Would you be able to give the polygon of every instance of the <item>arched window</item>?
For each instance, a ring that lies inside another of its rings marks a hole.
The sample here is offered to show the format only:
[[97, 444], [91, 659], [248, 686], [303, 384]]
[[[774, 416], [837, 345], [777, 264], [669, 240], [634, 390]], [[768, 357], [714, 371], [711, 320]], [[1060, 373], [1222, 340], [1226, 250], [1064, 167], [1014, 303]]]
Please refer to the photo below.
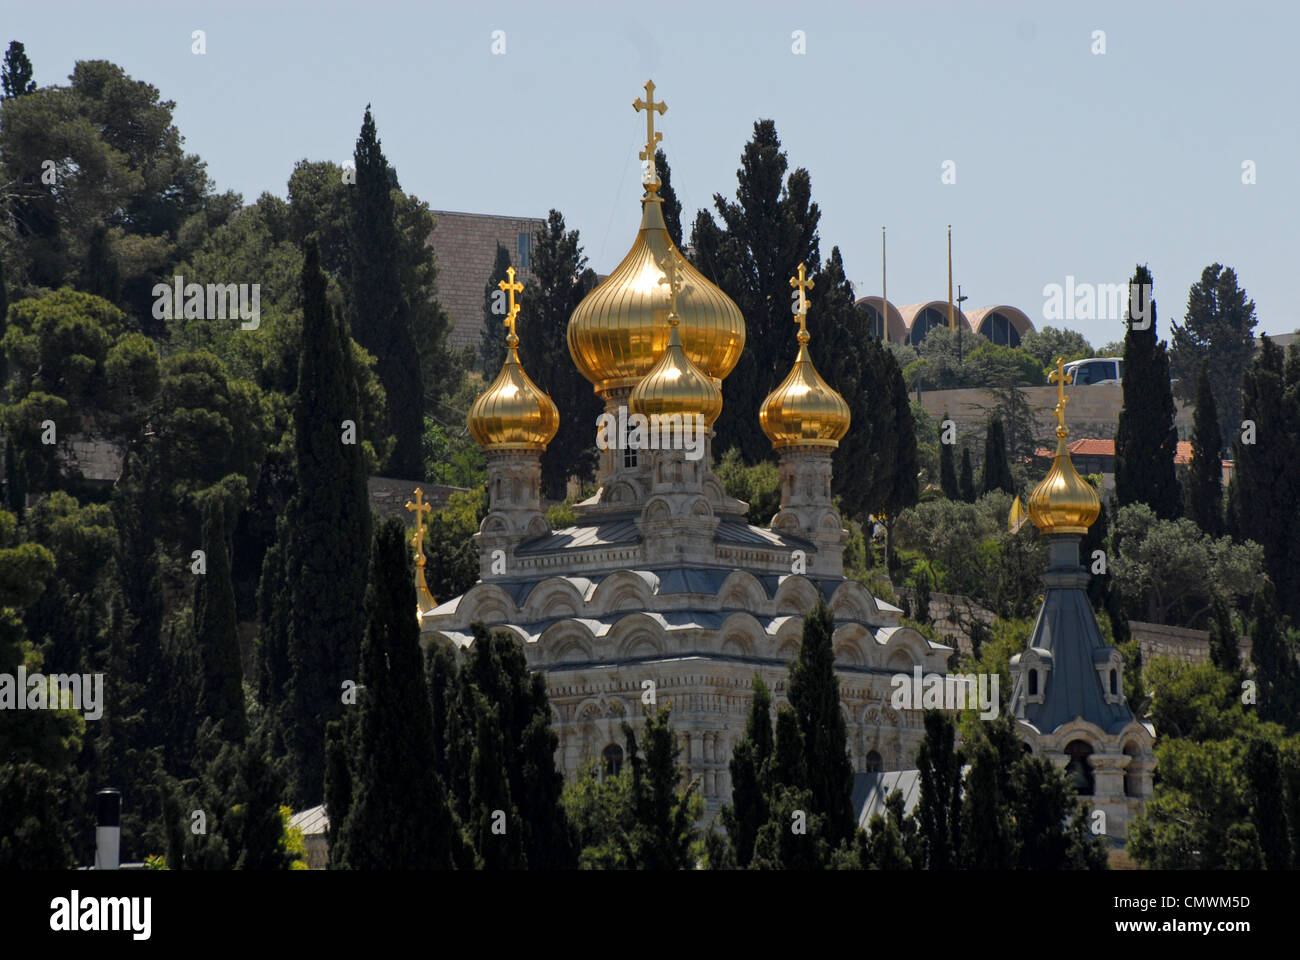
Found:
[[995, 344], [1013, 347], [1020, 346], [1020, 335], [1008, 317], [1002, 313], [996, 311], [986, 316], [980, 325], [978, 332]]
[[1068, 744], [1065, 752], [1070, 758], [1066, 768], [1066, 773], [1070, 777], [1076, 793], [1083, 796], [1092, 796], [1094, 792], [1094, 782], [1092, 769], [1088, 758], [1093, 751], [1087, 743], [1076, 739]]
[[869, 334], [878, 339], [885, 339], [887, 327], [880, 311], [870, 304], [862, 304], [866, 319], [866, 328]]
[[947, 317], [936, 308], [930, 307], [922, 311], [914, 318], [908, 340], [909, 344], [916, 346], [923, 342], [930, 329], [937, 327], [944, 327], [948, 325]]
[[1033, 696], [1037, 696], [1039, 687], [1038, 671], [1035, 669], [1030, 669], [1028, 676], [1028, 695]]
[[883, 758], [877, 751], [873, 750], [867, 754], [865, 761], [865, 772], [870, 773], [878, 773], [883, 771]]
[[621, 772], [624, 754], [622, 748], [615, 744], [609, 744], [602, 752], [602, 764], [604, 776], [609, 777], [616, 776]]
[[1119, 696], [1118, 669], [1112, 668], [1109, 675], [1110, 687], [1110, 691], [1112, 695]]

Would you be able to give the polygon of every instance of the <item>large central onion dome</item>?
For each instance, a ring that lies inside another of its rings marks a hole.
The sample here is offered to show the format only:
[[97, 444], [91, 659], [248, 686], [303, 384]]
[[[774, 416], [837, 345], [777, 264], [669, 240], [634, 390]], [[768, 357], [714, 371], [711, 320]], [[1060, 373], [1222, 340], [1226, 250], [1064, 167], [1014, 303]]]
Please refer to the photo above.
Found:
[[632, 387], [645, 377], [668, 346], [670, 334], [667, 321], [668, 308], [660, 281], [665, 275], [659, 264], [671, 261], [683, 283], [677, 306], [681, 346], [692, 362], [718, 382], [730, 373], [741, 356], [746, 337], [743, 317], [737, 305], [687, 261], [672, 242], [663, 219], [657, 183], [647, 184], [641, 227], [632, 249], [608, 278], [585, 297], [571, 315], [568, 327], [568, 346], [575, 365], [601, 396], [614, 389]]
[[804, 315], [799, 315], [798, 350], [794, 365], [788, 375], [764, 401], [759, 412], [760, 426], [776, 449], [795, 446], [836, 448], [849, 429], [851, 418], [849, 407], [840, 394], [830, 387], [815, 369], [807, 347], [810, 337], [806, 329]]

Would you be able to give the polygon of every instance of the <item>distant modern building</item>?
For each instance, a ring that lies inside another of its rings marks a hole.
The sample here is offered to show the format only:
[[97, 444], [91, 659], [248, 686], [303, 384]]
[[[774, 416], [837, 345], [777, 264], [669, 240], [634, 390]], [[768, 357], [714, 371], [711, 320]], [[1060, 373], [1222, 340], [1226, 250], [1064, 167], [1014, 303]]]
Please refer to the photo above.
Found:
[[[876, 337], [897, 343], [920, 344], [934, 327], [948, 327], [948, 304], [946, 300], [935, 300], [898, 307], [878, 296], [865, 296], [857, 299], [856, 303], [864, 307]], [[967, 313], [953, 306], [954, 322], [963, 331], [981, 336], [998, 345], [1017, 346], [1025, 334], [1035, 329], [1028, 316], [1021, 309], [1007, 305], [996, 305], [977, 308]]]
[[429, 238], [437, 259], [439, 300], [450, 316], [453, 324], [450, 342], [453, 347], [478, 346], [482, 327], [484, 289], [492, 273], [498, 243], [508, 251], [518, 281], [525, 283], [534, 277], [532, 270], [532, 247], [534, 234], [546, 224], [543, 218], [506, 216], [446, 211], [433, 211], [437, 223]]

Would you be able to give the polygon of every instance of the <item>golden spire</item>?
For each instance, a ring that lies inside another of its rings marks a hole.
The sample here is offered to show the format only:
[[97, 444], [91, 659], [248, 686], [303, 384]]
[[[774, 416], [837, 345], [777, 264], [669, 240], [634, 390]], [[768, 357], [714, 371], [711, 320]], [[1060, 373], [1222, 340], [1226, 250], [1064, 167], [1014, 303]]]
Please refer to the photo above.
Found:
[[417, 618], [436, 607], [436, 601], [429, 591], [425, 578], [424, 569], [426, 562], [423, 547], [425, 532], [425, 515], [431, 512], [431, 505], [423, 499], [422, 489], [418, 487], [414, 489], [415, 501], [407, 500], [404, 508], [415, 513], [415, 531], [409, 543], [414, 549], [415, 575], [415, 585], [417, 596]]
[[475, 400], [468, 417], [468, 428], [475, 440], [484, 448], [503, 449], [544, 450], [558, 430], [559, 422], [558, 410], [548, 395], [541, 391], [522, 368], [517, 350], [519, 342], [516, 330], [516, 320], [521, 308], [514, 295], [523, 290], [523, 285], [515, 281], [515, 270], [510, 266], [507, 270], [508, 280], [498, 282], [498, 288], [509, 294], [509, 309], [504, 321], [507, 331], [508, 352], [500, 373], [486, 391]]
[[810, 339], [806, 324], [807, 301], [806, 290], [813, 287], [813, 281], [806, 277], [806, 264], [799, 264], [797, 277], [791, 278], [790, 285], [798, 291], [795, 320], [799, 327], [796, 339], [799, 345], [793, 368], [782, 382], [764, 401], [759, 412], [760, 425], [776, 449], [793, 446], [835, 448], [848, 431], [851, 420], [849, 408], [843, 398], [827, 384], [814, 367], [807, 346]]
[[676, 311], [678, 293], [689, 290], [690, 286], [684, 284], [677, 267], [671, 257], [666, 257], [663, 264], [664, 276], [657, 282], [667, 287], [669, 340], [667, 346], [652, 369], [632, 390], [628, 400], [629, 411], [648, 416], [701, 415], [707, 425], [712, 425], [720, 413], [723, 403], [719, 384], [691, 360], [683, 348], [678, 329], [679, 321]]
[[1068, 430], [1065, 425], [1065, 408], [1069, 401], [1064, 391], [1066, 380], [1063, 358], [1057, 357], [1057, 369], [1049, 376], [1049, 380], [1057, 385], [1058, 398], [1054, 414], [1057, 421], [1056, 434], [1058, 441], [1053, 464], [1047, 475], [1030, 496], [1028, 508], [1030, 520], [1045, 534], [1084, 534], [1100, 513], [1100, 500], [1092, 485], [1079, 475], [1070, 458], [1067, 442]]
[[665, 102], [655, 102], [654, 97], [655, 86], [652, 80], [647, 80], [645, 87], [645, 100], [639, 98], [632, 103], [637, 112], [646, 111], [647, 133], [646, 145], [639, 155], [639, 159], [647, 163], [645, 186], [649, 193], [656, 193], [661, 185], [657, 172], [655, 160], [656, 145], [662, 141], [662, 134], [654, 131], [654, 116], [657, 111], [662, 117], [668, 108]]
[[1024, 508], [1018, 495], [1014, 499], [1009, 513], [1008, 522], [1008, 532], [1015, 533], [1019, 531], [1023, 526], [1027, 519]]
[[638, 111], [647, 111], [647, 141], [640, 157], [648, 162], [646, 192], [641, 199], [642, 217], [639, 233], [630, 251], [608, 277], [584, 298], [570, 317], [567, 333], [569, 350], [576, 367], [602, 397], [634, 388], [650, 371], [667, 348], [669, 339], [668, 308], [660, 282], [666, 273], [665, 264], [671, 262], [684, 281], [674, 308], [680, 322], [679, 339], [687, 357], [718, 384], [735, 368], [745, 345], [745, 322], [737, 305], [685, 259], [669, 236], [663, 216], [660, 183], [654, 164], [655, 147], [663, 136], [654, 130], [654, 114], [667, 112], [664, 102], [655, 101], [653, 81], [646, 81], [646, 99], [633, 102]]

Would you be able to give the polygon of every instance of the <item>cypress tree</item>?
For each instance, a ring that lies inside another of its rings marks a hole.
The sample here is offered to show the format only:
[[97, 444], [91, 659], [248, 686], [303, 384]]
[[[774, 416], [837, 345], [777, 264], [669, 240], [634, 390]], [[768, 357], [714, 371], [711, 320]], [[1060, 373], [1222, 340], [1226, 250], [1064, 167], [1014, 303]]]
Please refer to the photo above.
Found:
[[112, 303], [117, 303], [121, 293], [122, 282], [119, 268], [105, 224], [101, 222], [95, 226], [89, 239], [86, 257], [83, 265], [80, 286], [83, 291], [96, 295]]
[[658, 195], [662, 201], [661, 208], [668, 234], [676, 247], [681, 250], [683, 238], [681, 216], [682, 207], [671, 185], [671, 170], [663, 150], [658, 148], [655, 155], [656, 171], [661, 183]]
[[1007, 456], [1005, 437], [1001, 417], [995, 414], [990, 420], [986, 431], [984, 456], [980, 492], [983, 495], [995, 490], [1002, 490], [1012, 495], [1016, 492]]
[[924, 714], [925, 734], [916, 756], [921, 789], [916, 816], [924, 843], [927, 868], [933, 870], [955, 869], [959, 864], [961, 854], [960, 823], [962, 778], [961, 773], [962, 757], [954, 748], [955, 727], [951, 718], [939, 711], [927, 710]]
[[[1157, 341], [1156, 301], [1146, 293], [1151, 290], [1152, 278], [1146, 266], [1139, 264], [1130, 283], [1130, 290], [1138, 289], [1126, 310], [1126, 331], [1122, 382], [1123, 402], [1116, 434], [1116, 494], [1120, 506], [1139, 502], [1148, 504], [1161, 519], [1175, 520], [1182, 512], [1174, 461], [1176, 450], [1175, 408], [1170, 385], [1169, 363], [1165, 343]], [[1134, 318], [1130, 315], [1133, 298], [1145, 306], [1145, 316]], [[1146, 329], [1137, 329], [1134, 319], [1146, 324]]]
[[277, 569], [270, 556], [264, 564], [263, 589], [267, 593], [267, 576], [279, 590], [271, 600], [269, 629], [283, 629], [284, 636], [266, 636], [272, 664], [286, 650], [288, 667], [287, 702], [281, 712], [284, 742], [291, 758], [294, 794], [298, 808], [320, 803], [323, 796], [325, 724], [341, 717], [343, 682], [356, 680], [358, 644], [365, 628], [366, 556], [355, 545], [370, 542], [370, 515], [363, 452], [357, 443], [345, 443], [343, 421], [360, 422], [358, 391], [348, 343], [346, 320], [334, 315], [327, 301], [316, 241], [309, 239], [304, 248], [302, 337], [294, 409], [294, 466], [298, 490], [287, 505]]
[[961, 499], [968, 503], [974, 503], [977, 497], [973, 477], [973, 468], [969, 448], [963, 447], [962, 453], [959, 484]]
[[477, 854], [477, 863], [480, 869], [521, 869], [527, 865], [520, 843], [524, 822], [512, 801], [506, 771], [507, 758], [502, 736], [499, 705], [491, 704], [476, 689], [473, 694], [477, 719], [475, 742], [471, 760], [468, 832]]
[[1218, 538], [1224, 533], [1221, 459], [1222, 435], [1208, 372], [1208, 362], [1203, 360], [1199, 368], [1192, 444], [1193, 454], [1189, 480], [1189, 516], [1207, 535]]
[[1279, 622], [1275, 589], [1271, 581], [1263, 580], [1252, 601], [1251, 656], [1258, 693], [1259, 716], [1264, 720], [1278, 723], [1289, 729], [1295, 729], [1300, 708], [1300, 669], [1297, 665], [1296, 656]]
[[1020, 869], [1043, 870], [1056, 870], [1064, 868], [1069, 844], [1064, 824], [1074, 802], [1065, 774], [1045, 758], [1026, 754], [1016, 761], [1012, 771], [1011, 792], [1011, 814], [1015, 824]]
[[1211, 661], [1215, 667], [1235, 677], [1241, 670], [1240, 651], [1236, 633], [1228, 607], [1217, 595], [1212, 601], [1211, 616], [1209, 630], [1209, 649]]
[[354, 792], [342, 833], [351, 869], [423, 869], [451, 867], [451, 820], [443, 788], [436, 776], [432, 721], [421, 662], [415, 593], [403, 522], [391, 517], [377, 531], [371, 553], [365, 610], [368, 619], [362, 651], [357, 745], [358, 753], [352, 765]]
[[[955, 466], [954, 445], [940, 441], [940, 482], [943, 493], [947, 499], [955, 501], [961, 498]], [[943, 420], [947, 420], [949, 414], [945, 411]]]
[[723, 808], [720, 815], [729, 837], [737, 865], [742, 868], [749, 867], [758, 830], [769, 818], [770, 813], [767, 804], [767, 783], [773, 748], [770, 693], [761, 677], [756, 674], [753, 682], [754, 694], [743, 737], [735, 746], [729, 765], [732, 787], [732, 803]]
[[489, 383], [500, 370], [506, 356], [506, 346], [503, 326], [505, 314], [493, 311], [494, 304], [498, 303], [502, 293], [498, 285], [507, 279], [507, 268], [511, 265], [508, 250], [498, 242], [493, 269], [484, 289], [483, 314], [483, 326], [480, 339], [479, 352], [482, 370]]
[[856, 826], [851, 805], [852, 771], [848, 756], [846, 726], [841, 708], [840, 685], [834, 667], [832, 636], [834, 626], [831, 612], [821, 598], [805, 619], [799, 654], [791, 668], [788, 695], [803, 738], [808, 780], [813, 802], [813, 811], [826, 817], [826, 838], [832, 850], [851, 836]]
[[4, 58], [3, 67], [0, 71], [0, 88], [4, 99], [20, 96], [34, 92], [38, 88], [33, 78], [33, 68], [29, 58], [25, 55], [25, 45], [21, 42], [14, 40], [9, 45]]
[[961, 862], [966, 869], [997, 870], [1013, 869], [1015, 862], [1014, 834], [1008, 811], [1009, 799], [1005, 794], [1001, 774], [1001, 759], [994, 747], [985, 739], [978, 739], [971, 747], [971, 764], [965, 780], [965, 790], [961, 805], [960, 834], [962, 839]]
[[1262, 738], [1253, 738], [1248, 746], [1243, 759], [1243, 775], [1246, 782], [1252, 820], [1257, 831], [1265, 868], [1271, 870], [1286, 870], [1291, 868], [1293, 855], [1286, 814], [1284, 795], [1280, 787], [1282, 783], [1282, 771], [1277, 744]]
[[424, 426], [424, 391], [419, 354], [412, 327], [410, 306], [401, 285], [401, 241], [394, 217], [393, 189], [396, 181], [382, 150], [368, 104], [354, 153], [356, 180], [350, 191], [349, 245], [352, 257], [351, 285], [352, 331], [359, 343], [377, 357], [376, 370], [386, 392], [388, 430], [395, 442], [384, 469], [387, 476], [415, 479], [423, 477], [421, 442]]
[[624, 721], [622, 728], [626, 739], [628, 760], [631, 772], [631, 789], [634, 818], [630, 838], [637, 868], [653, 870], [681, 870], [695, 867], [690, 848], [699, 834], [692, 808], [698, 782], [693, 780], [682, 789], [683, 770], [679, 764], [680, 748], [677, 735], [670, 724], [670, 708], [662, 707], [648, 715], [641, 741], [645, 748], [644, 758], [640, 753], [634, 730]]
[[195, 577], [194, 600], [194, 632], [201, 670], [198, 698], [198, 715], [220, 725], [220, 735], [227, 741], [242, 742], [248, 731], [228, 541], [231, 524], [228, 519], [240, 510], [247, 491], [245, 479], [237, 475], [201, 495], [202, 541], [206, 557], [206, 573]]

